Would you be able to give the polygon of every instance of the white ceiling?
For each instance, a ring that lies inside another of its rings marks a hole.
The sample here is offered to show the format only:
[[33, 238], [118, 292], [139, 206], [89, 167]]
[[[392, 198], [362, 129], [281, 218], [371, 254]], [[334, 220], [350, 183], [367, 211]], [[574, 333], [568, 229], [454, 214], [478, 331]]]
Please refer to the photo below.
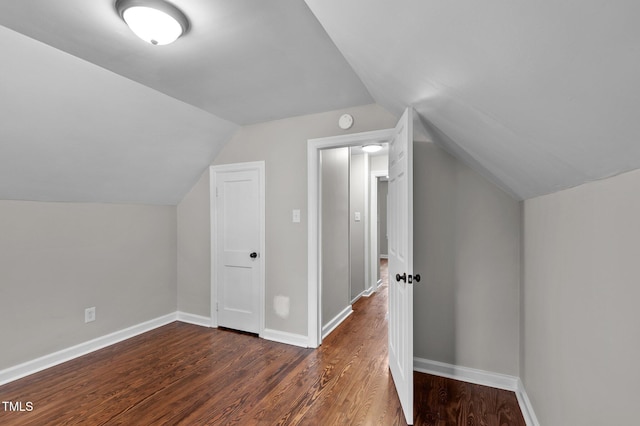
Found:
[[240, 125], [376, 102], [399, 116], [405, 105], [413, 105], [427, 136], [518, 198], [529, 198], [640, 167], [640, 87], [636, 79], [640, 72], [640, 3], [624, 0], [609, 3], [592, 0], [544, 2], [389, 0], [173, 0], [191, 18], [192, 31], [172, 45], [156, 47], [137, 40], [115, 13], [112, 0], [25, 0], [0, 2], [0, 117], [0, 199], [130, 202], [176, 204]]
[[281, 0], [173, 0], [190, 19], [189, 34], [168, 46], [152, 46], [138, 39], [115, 12], [114, 0], [67, 0], [63, 2], [43, 0], [0, 1], [0, 24], [216, 115], [239, 124], [249, 124], [371, 103], [372, 99], [357, 76], [347, 63], [303, 1]]
[[399, 115], [406, 104], [414, 106], [433, 140], [466, 161], [518, 198], [529, 198], [640, 167], [640, 24], [640, 2], [625, 0], [606, 2], [591, 0], [566, 0], [550, 2], [523, 1], [349, 0], [305, 0], [378, 104]]
[[125, 202], [177, 204], [240, 125], [372, 103], [371, 96], [302, 0], [178, 0], [174, 2], [191, 18], [189, 34], [168, 46], [153, 46], [138, 40], [114, 11], [115, 0], [22, 0], [0, 2], [0, 114], [0, 199]]

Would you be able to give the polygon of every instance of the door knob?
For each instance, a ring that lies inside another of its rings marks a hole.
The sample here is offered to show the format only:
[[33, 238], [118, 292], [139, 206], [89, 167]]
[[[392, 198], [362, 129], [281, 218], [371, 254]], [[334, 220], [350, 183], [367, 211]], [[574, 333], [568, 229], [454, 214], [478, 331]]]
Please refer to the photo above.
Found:
[[402, 280], [403, 281], [406, 283], [407, 277], [406, 273], [401, 274], [403, 275], [397, 274], [396, 275], [396, 281], [399, 282]]
[[255, 259], [258, 257], [257, 253], [255, 252], [250, 253], [250, 258]]

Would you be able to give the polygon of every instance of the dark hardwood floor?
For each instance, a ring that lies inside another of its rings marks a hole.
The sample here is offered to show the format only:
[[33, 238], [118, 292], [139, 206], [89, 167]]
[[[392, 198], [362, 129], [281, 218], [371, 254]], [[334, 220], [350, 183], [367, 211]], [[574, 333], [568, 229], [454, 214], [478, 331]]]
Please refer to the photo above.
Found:
[[415, 424], [440, 426], [459, 425], [471, 426], [490, 425], [502, 426], [511, 425], [526, 426], [514, 393], [488, 387], [420, 373], [414, 373], [414, 390]]
[[[154, 425], [158, 424], [211, 425], [291, 425], [405, 425], [404, 419], [387, 365], [386, 287], [370, 297], [360, 299], [354, 306], [354, 313], [315, 350], [301, 348], [275, 343], [232, 331], [211, 329], [177, 322], [0, 387], [0, 401], [32, 403], [33, 411], [6, 411], [0, 403], [0, 425]], [[524, 425], [514, 393], [416, 373], [416, 425]]]

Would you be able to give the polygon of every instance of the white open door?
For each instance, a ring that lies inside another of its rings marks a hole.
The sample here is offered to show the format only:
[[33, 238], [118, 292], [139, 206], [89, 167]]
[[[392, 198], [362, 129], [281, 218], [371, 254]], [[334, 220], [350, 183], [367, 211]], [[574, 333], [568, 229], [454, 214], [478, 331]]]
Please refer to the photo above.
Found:
[[407, 108], [396, 126], [389, 150], [388, 224], [389, 262], [389, 365], [401, 404], [408, 424], [413, 424], [413, 253], [413, 161], [412, 157], [413, 143], [413, 108]]

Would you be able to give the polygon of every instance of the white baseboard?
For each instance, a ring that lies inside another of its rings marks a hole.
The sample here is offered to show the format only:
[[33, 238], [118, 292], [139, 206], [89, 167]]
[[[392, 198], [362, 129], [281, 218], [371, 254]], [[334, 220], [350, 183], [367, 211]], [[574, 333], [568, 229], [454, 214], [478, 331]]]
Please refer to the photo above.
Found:
[[170, 323], [176, 321], [177, 317], [175, 312], [105, 335], [91, 340], [35, 359], [0, 371], [0, 385], [5, 384], [62, 363], [87, 354], [122, 341]]
[[363, 297], [365, 292], [363, 291], [350, 301], [351, 305], [353, 305], [358, 300], [362, 297]]
[[307, 348], [308, 346], [308, 340], [309, 340], [307, 336], [270, 329], [265, 329], [260, 335], [261, 338], [272, 341], [285, 344]]
[[516, 391], [516, 395], [519, 404], [527, 426], [541, 426], [536, 416], [532, 405], [524, 388], [522, 381], [518, 377], [518, 390]]
[[344, 321], [347, 317], [351, 315], [353, 311], [351, 305], [349, 305], [331, 320], [324, 326], [322, 328], [322, 337], [323, 339], [327, 336]]
[[462, 381], [506, 390], [513, 391], [516, 395], [519, 405], [527, 426], [539, 426], [537, 419], [523, 385], [519, 377], [507, 375], [475, 369], [414, 357], [414, 370], [420, 372], [454, 379]]
[[[173, 322], [178, 321], [200, 326], [211, 327], [211, 318], [203, 316], [178, 311], [117, 331], [35, 359], [0, 371], [0, 385], [8, 383], [87, 354]], [[308, 347], [308, 336], [267, 329], [259, 337], [269, 340], [301, 347]]]
[[358, 300], [362, 297], [368, 297], [375, 292], [374, 288], [370, 287], [367, 289], [366, 289], [356, 296], [356, 297], [351, 300], [351, 305], [352, 305]]
[[[308, 347], [308, 337], [306, 336], [270, 329], [266, 329], [258, 336], [263, 339], [305, 348]], [[208, 317], [177, 311], [177, 320], [183, 322], [195, 325], [207, 327], [211, 327], [211, 318]]]
[[414, 370], [426, 373], [450, 378], [476, 384], [512, 391], [516, 391], [518, 387], [518, 377], [500, 374], [477, 369], [453, 365], [445, 363], [414, 357]]
[[177, 319], [178, 321], [195, 325], [207, 327], [211, 327], [212, 322], [210, 317], [207, 317], [199, 315], [178, 311], [177, 314]]
[[371, 290], [372, 288], [372, 293], [378, 292], [380, 288], [382, 285], [382, 279], [379, 279], [372, 285]]
[[380, 259], [388, 259], [388, 255], [386, 254], [381, 254], [379, 255]]

